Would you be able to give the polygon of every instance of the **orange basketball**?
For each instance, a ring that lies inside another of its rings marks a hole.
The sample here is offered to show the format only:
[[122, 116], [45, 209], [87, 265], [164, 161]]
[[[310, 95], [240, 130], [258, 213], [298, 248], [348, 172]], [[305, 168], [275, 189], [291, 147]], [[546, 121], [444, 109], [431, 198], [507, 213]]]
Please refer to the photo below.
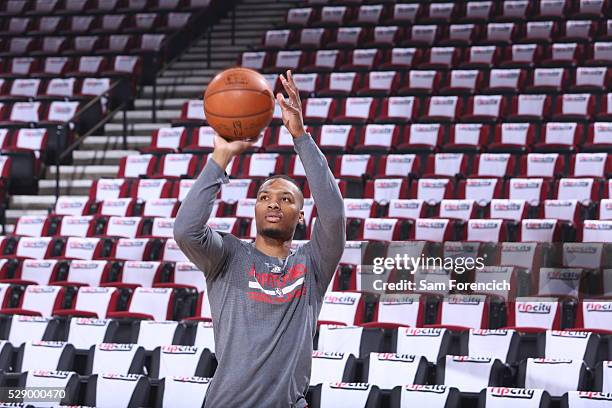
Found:
[[270, 87], [264, 77], [254, 70], [243, 68], [230, 68], [216, 75], [209, 84], [204, 94], [204, 107], [206, 119], [210, 125], [218, 134], [227, 139], [246, 139], [257, 138], [265, 127], [272, 121], [275, 103], [274, 96]]

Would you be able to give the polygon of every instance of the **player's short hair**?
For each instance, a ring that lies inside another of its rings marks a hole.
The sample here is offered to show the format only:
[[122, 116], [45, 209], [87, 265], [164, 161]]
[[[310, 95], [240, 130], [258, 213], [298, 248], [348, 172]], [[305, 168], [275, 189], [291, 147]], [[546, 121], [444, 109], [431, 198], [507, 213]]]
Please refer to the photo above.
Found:
[[285, 180], [295, 185], [300, 193], [302, 193], [302, 207], [303, 205], [303, 193], [297, 181], [289, 176], [282, 174], [278, 174], [276, 175], [272, 175], [264, 179], [260, 185], [258, 189], [257, 194], [258, 195], [263, 185], [267, 182], [272, 180], [281, 179]]

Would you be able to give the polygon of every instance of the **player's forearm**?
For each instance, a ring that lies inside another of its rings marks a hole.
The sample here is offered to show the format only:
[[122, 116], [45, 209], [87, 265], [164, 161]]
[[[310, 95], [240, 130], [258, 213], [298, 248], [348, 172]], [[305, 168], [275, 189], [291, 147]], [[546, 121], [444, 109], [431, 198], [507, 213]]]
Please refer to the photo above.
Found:
[[174, 237], [178, 244], [186, 243], [202, 239], [207, 222], [211, 214], [217, 194], [222, 183], [228, 181], [223, 169], [215, 160], [208, 160], [200, 175], [195, 182], [186, 197], [183, 201], [176, 217], [174, 228]]
[[345, 219], [343, 199], [335, 179], [329, 168], [325, 157], [309, 134], [304, 135], [294, 139], [294, 145], [304, 167], [306, 176], [317, 210], [317, 223], [321, 222], [323, 227], [331, 232], [337, 231], [337, 234], [344, 236], [345, 228]]

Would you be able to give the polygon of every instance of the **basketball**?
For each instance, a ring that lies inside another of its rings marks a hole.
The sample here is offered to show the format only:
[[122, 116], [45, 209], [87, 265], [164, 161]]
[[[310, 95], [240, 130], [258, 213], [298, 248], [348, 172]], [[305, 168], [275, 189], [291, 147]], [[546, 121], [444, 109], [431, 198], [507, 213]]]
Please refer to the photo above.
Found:
[[273, 93], [265, 78], [254, 70], [243, 68], [230, 68], [216, 75], [209, 84], [204, 95], [204, 107], [206, 119], [210, 125], [220, 136], [231, 140], [250, 139], [259, 137], [262, 131], [272, 120], [275, 102]]

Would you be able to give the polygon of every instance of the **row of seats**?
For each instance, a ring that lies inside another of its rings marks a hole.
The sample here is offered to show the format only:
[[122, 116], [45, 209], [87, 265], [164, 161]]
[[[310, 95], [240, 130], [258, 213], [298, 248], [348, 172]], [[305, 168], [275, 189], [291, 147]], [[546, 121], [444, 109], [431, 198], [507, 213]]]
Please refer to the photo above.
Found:
[[[451, 94], [468, 95], [473, 93], [490, 95], [494, 94], [535, 93], [546, 91], [550, 93], [561, 93], [568, 91], [563, 97], [584, 92], [598, 93], [605, 89], [605, 84], [609, 82], [612, 70], [604, 67], [579, 67], [574, 70], [547, 68], [537, 68], [532, 70], [517, 68], [485, 70], [475, 66], [471, 69], [459, 69], [448, 71], [422, 70], [402, 71], [398, 70], [382, 71], [373, 71], [366, 73], [342, 71], [342, 65], [339, 72], [325, 73], [294, 74], [294, 79], [302, 94], [306, 96], [374, 96], [405, 95]], [[276, 59], [278, 66], [273, 70], [295, 69], [299, 62], [293, 58], [301, 56], [288, 51], [286, 56], [279, 53]], [[277, 75], [264, 75], [273, 90], [281, 90]], [[345, 66], [355, 68], [352, 63]], [[433, 86], [439, 89], [427, 89]]]
[[[493, 153], [570, 152], [577, 150], [584, 152], [607, 152], [612, 142], [612, 122], [595, 122], [586, 127], [581, 123], [571, 122], [525, 123], [510, 122], [493, 125], [485, 123], [435, 124], [413, 124], [402, 126], [399, 116], [388, 116], [388, 118], [397, 118], [398, 123], [380, 124], [369, 124], [365, 126], [337, 125], [307, 126], [307, 130], [314, 138], [324, 153], [387, 153], [393, 151], [433, 152], [437, 151], [474, 153], [486, 151]], [[152, 153], [157, 156], [177, 152], [202, 154], [213, 151], [214, 130], [208, 126], [177, 126], [153, 131], [150, 145], [140, 150], [144, 153]], [[264, 130], [261, 138], [250, 148], [249, 152], [286, 153], [293, 151], [293, 139], [285, 127], [272, 125]], [[403, 101], [391, 99], [387, 102], [392, 105]]]
[[7, 0], [0, 8], [0, 15], [7, 16], [57, 14], [61, 15], [68, 14], [88, 13], [89, 14], [104, 14], [112, 12], [130, 13], [141, 12], [146, 10], [163, 11], [176, 11], [186, 9], [194, 9], [206, 7], [211, 3], [210, 0], [62, 0]]
[[573, 47], [575, 52], [586, 48], [584, 42], [591, 42], [594, 36], [595, 54], [590, 57], [596, 60], [607, 59], [597, 55], [598, 50], [604, 56], [609, 48], [609, 40], [612, 36], [612, 19], [601, 23], [602, 29], [597, 21], [572, 21], [559, 24], [552, 21], [545, 22], [507, 23], [433, 25], [418, 24], [405, 29], [400, 26], [380, 26], [371, 29], [351, 26], [331, 29], [315, 28], [269, 30], [264, 34], [262, 47], [268, 49], [311, 49], [320, 46], [324, 48], [355, 48], [362, 45], [389, 47], [394, 45], [424, 48], [430, 46], [442, 48], [447, 47], [463, 47], [471, 45], [514, 45], [520, 49], [519, 45], [533, 43], [545, 45], [554, 42], [550, 47], [553, 50], [558, 49], [571, 53], [568, 48]]
[[[397, 154], [379, 155], [366, 153], [362, 154], [343, 154], [343, 142], [334, 146], [340, 154], [330, 157], [330, 168], [337, 178], [345, 180], [361, 180], [364, 176], [405, 178], [411, 175], [423, 178], [451, 178], [457, 175], [463, 176], [496, 178], [509, 177], [551, 178], [562, 177], [607, 177], [610, 173], [610, 156], [606, 153], [582, 153], [572, 154], [567, 157], [558, 153], [531, 153], [523, 155], [515, 155], [508, 153], [485, 153], [474, 155], [467, 153], [434, 153], [421, 158], [415, 154]], [[168, 178], [197, 177], [197, 169], [201, 169], [209, 156], [186, 153], [167, 153], [158, 158], [152, 154], [131, 155], [122, 159], [117, 176], [121, 178], [136, 178], [141, 177]], [[302, 180], [306, 179], [303, 165], [297, 155], [285, 155], [278, 153], [253, 153], [234, 159], [226, 168], [227, 174], [237, 178], [264, 178], [276, 173], [283, 173]], [[434, 138], [426, 143], [406, 143], [405, 151], [419, 153], [435, 150], [436, 146]], [[437, 128], [435, 133], [430, 133], [433, 138], [437, 133]], [[439, 189], [447, 187], [438, 185]], [[533, 187], [539, 190], [541, 186]], [[199, 163], [202, 157], [203, 163]]]
[[93, 53], [98, 54], [109, 54], [114, 55], [126, 53], [136, 54], [141, 53], [149, 53], [155, 51], [159, 51], [163, 48], [166, 34], [119, 35], [103, 36], [86, 36], [76, 37], [71, 41], [65, 37], [58, 37], [46, 36], [40, 39], [33, 37], [17, 37], [4, 41], [0, 39], [0, 56], [7, 57], [17, 57], [25, 55], [34, 56], [80, 55]]
[[[243, 52], [237, 62], [245, 67], [267, 72], [278, 72], [284, 69], [292, 69], [299, 72], [314, 72], [363, 70], [396, 70], [419, 69], [423, 70], [474, 69], [483, 69], [498, 68], [492, 72], [500, 75], [505, 72], [508, 80], [516, 79], [517, 68], [529, 68], [536, 66], [552, 68], [583, 66], [575, 76], [578, 82], [600, 81], [596, 73], [603, 71], [610, 62], [610, 43], [596, 43], [585, 47], [576, 43], [566, 44], [559, 43], [546, 47], [535, 44], [522, 44], [505, 47], [497, 46], [475, 46], [464, 48], [451, 46], [418, 48], [410, 47], [398, 47], [387, 49], [376, 44], [371, 44], [376, 48], [361, 48], [364, 43], [360, 42], [351, 50], [332, 49], [313, 51], [303, 50], [253, 51]], [[562, 70], [552, 71], [548, 69], [538, 72], [547, 73], [555, 80], [558, 73], [568, 72]], [[319, 44], [315, 42], [313, 46], [320, 49]]]
[[63, 34], [72, 35], [89, 33], [93, 34], [114, 33], [155, 32], [164, 32], [178, 30], [188, 21], [192, 14], [188, 12], [169, 12], [165, 13], [153, 12], [140, 12], [135, 14], [107, 14], [103, 16], [87, 15], [75, 15], [64, 17], [57, 15], [48, 15], [41, 17], [6, 17], [0, 20], [0, 29], [4, 38], [12, 36], [29, 36]]
[[582, 0], [573, 2], [565, 0], [523, 1], [510, 0], [506, 1], [428, 2], [368, 2], [374, 4], [363, 4], [359, 1], [327, 1], [315, 0], [304, 5], [309, 7], [294, 7], [287, 11], [287, 25], [320, 25], [337, 26], [345, 24], [354, 24], [375, 25], [387, 23], [419, 23], [472, 22], [501, 21], [522, 21], [526, 19], [534, 19], [599, 18], [605, 16], [609, 3], [604, 0]]

